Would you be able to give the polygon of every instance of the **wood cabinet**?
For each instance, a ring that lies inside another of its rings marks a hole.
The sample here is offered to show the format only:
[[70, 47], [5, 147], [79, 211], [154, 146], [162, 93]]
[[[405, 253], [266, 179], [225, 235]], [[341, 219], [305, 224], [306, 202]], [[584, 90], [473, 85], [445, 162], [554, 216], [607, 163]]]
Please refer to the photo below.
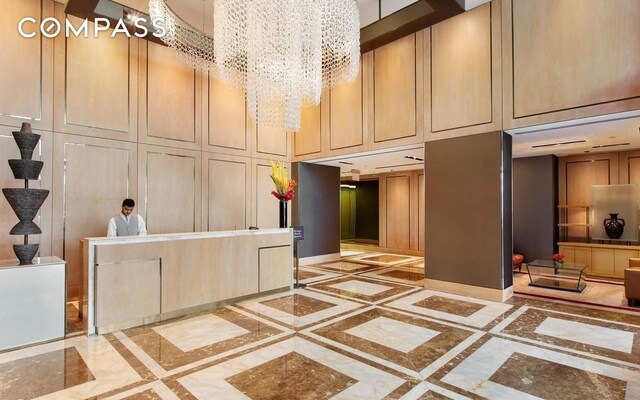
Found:
[[624, 278], [624, 269], [628, 267], [628, 262], [629, 258], [636, 258], [640, 256], [640, 246], [604, 245], [606, 244], [585, 243], [559, 242], [559, 252], [565, 254], [567, 264], [585, 264], [588, 266], [586, 272], [589, 276], [594, 276], [616, 278]]

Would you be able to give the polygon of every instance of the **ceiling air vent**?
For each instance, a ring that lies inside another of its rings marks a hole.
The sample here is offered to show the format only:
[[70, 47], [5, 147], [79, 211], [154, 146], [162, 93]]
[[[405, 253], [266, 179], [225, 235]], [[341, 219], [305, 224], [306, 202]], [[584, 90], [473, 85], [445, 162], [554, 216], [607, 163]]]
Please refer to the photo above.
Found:
[[617, 143], [613, 144], [597, 145], [591, 147], [595, 149], [600, 148], [604, 148], [620, 146], [626, 146], [631, 144], [628, 142], [624, 143]]

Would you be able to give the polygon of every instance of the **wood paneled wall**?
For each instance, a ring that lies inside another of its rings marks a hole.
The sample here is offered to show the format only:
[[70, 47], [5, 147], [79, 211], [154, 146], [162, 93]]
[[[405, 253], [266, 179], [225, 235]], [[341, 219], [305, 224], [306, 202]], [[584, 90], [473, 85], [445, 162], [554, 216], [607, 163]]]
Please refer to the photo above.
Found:
[[402, 250], [424, 250], [424, 172], [420, 170], [412, 171], [398, 172], [376, 175], [367, 175], [365, 179], [377, 178], [379, 182], [379, 247]]
[[[68, 263], [68, 296], [77, 297], [83, 280], [79, 244], [81, 237], [105, 236], [109, 219], [119, 212], [123, 197], [136, 199], [138, 213], [145, 217], [149, 233], [244, 229], [251, 225], [267, 228], [278, 227], [278, 202], [269, 194], [273, 188], [269, 160], [289, 160], [291, 135], [280, 130], [255, 125], [247, 115], [243, 95], [211, 77], [188, 68], [166, 47], [122, 35], [111, 38], [109, 32], [98, 38], [22, 38], [17, 33], [17, 22], [27, 14], [36, 18], [52, 16], [64, 21], [64, 5], [50, 0], [4, 0], [12, 4], [0, 17], [0, 52], [12, 56], [0, 65], [0, 159], [20, 158], [11, 133], [28, 121], [43, 138], [33, 157], [45, 162], [40, 181], [32, 182], [30, 186], [50, 189], [51, 193], [35, 221], [43, 228], [43, 234], [29, 239], [42, 244], [40, 254], [63, 257]], [[0, 203], [0, 259], [15, 259], [11, 245], [23, 239], [7, 234], [18, 219], [4, 198]], [[21, 187], [23, 182], [14, 179], [7, 163], [0, 171], [0, 186]]]
[[640, 108], [640, 46], [632, 39], [640, 36], [640, 3], [634, 0], [535, 0], [503, 0], [503, 7], [504, 77], [504, 128], [512, 128], [636, 109]]
[[[570, 205], [592, 205], [592, 185], [637, 184], [640, 188], [640, 151], [629, 151], [625, 152], [605, 153], [565, 157], [559, 158], [558, 166], [559, 204]], [[568, 223], [585, 223], [585, 211], [578, 209], [568, 209]], [[572, 238], [582, 238], [587, 236], [584, 227], [568, 227], [568, 236]]]
[[303, 161], [332, 156], [413, 144], [423, 143], [429, 115], [426, 111], [427, 85], [429, 66], [430, 29], [418, 32], [362, 55], [360, 74], [351, 82], [342, 83], [323, 94], [320, 106], [312, 107], [303, 110], [301, 131], [294, 134], [292, 153], [293, 161]]
[[484, 133], [501, 129], [502, 123], [501, 97], [502, 83], [501, 58], [501, 1], [492, 1], [463, 14], [434, 25], [431, 32], [431, 125], [428, 140], [435, 140], [465, 135]]
[[3, 60], [0, 64], [0, 125], [15, 125], [16, 120], [27, 120], [31, 122], [34, 128], [52, 130], [53, 126], [53, 41], [45, 38], [35, 29], [36, 37], [29, 39], [22, 38], [19, 33], [17, 27], [19, 21], [26, 16], [31, 16], [39, 18], [45, 18], [54, 16], [54, 1], [28, 0], [11, 1], [11, 6], [4, 6], [5, 10], [0, 14], [0, 48], [3, 55]]
[[626, 40], [640, 35], [640, 2], [633, 0], [570, 0], [564, 1], [494, 0], [363, 55], [361, 76], [353, 82], [333, 88], [329, 95], [329, 130], [314, 129], [304, 132], [304, 143], [313, 143], [313, 153], [298, 145], [293, 152], [294, 162], [399, 146], [420, 141], [429, 141], [640, 109], [640, 46]]

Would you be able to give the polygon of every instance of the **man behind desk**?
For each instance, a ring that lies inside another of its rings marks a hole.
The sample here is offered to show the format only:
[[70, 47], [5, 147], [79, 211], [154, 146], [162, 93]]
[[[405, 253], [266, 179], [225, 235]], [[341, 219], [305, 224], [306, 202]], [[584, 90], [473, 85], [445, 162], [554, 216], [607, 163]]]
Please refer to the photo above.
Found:
[[122, 204], [121, 213], [112, 218], [109, 223], [107, 236], [110, 237], [121, 236], [144, 235], [147, 233], [145, 223], [142, 217], [137, 214], [132, 214], [136, 203], [131, 199], [125, 199]]

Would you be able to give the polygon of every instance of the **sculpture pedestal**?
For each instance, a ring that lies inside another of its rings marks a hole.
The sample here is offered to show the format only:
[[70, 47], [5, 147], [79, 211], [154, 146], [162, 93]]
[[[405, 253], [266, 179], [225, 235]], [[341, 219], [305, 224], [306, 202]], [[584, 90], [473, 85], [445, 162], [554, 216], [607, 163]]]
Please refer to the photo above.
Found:
[[43, 257], [33, 259], [33, 264], [28, 266], [20, 265], [17, 260], [0, 261], [0, 301], [3, 311], [0, 315], [0, 346], [0, 351], [44, 341], [63, 338], [66, 330], [66, 265], [64, 261], [56, 257]]

